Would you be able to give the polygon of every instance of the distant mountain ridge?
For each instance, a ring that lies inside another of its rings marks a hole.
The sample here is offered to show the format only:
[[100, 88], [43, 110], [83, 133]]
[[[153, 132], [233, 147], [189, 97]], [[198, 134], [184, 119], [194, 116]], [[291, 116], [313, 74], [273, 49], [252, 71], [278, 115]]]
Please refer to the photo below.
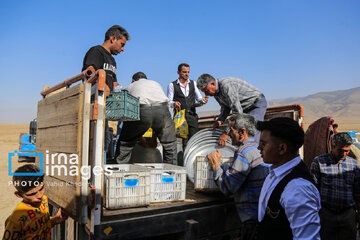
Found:
[[[268, 100], [268, 107], [274, 106], [287, 105], [298, 103], [304, 107], [304, 120], [306, 127], [312, 122], [324, 116], [333, 116], [336, 122], [341, 124], [339, 126], [342, 131], [354, 131], [352, 130], [360, 131], [360, 87], [350, 89], [316, 93], [303, 97], [296, 97]], [[199, 116], [207, 116], [217, 114], [219, 114], [219, 110], [213, 111], [198, 112]]]
[[356, 117], [360, 117], [360, 87], [355, 88], [328, 92], [322, 92], [314, 94], [309, 95], [304, 97], [298, 97], [278, 99], [268, 101], [268, 105], [271, 106], [286, 105], [296, 103], [302, 104], [304, 108], [304, 114], [305, 118], [319, 118], [323, 116], [329, 115], [340, 118], [344, 118], [348, 117], [352, 118]]

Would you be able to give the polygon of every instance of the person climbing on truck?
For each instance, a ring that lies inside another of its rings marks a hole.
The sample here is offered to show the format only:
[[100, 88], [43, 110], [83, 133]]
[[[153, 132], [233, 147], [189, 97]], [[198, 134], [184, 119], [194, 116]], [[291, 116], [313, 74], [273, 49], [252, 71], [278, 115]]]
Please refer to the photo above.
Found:
[[[128, 32], [122, 27], [118, 25], [114, 25], [108, 29], [105, 34], [105, 39], [102, 45], [98, 45], [93, 47], [89, 49], [84, 58], [82, 71], [83, 71], [89, 68], [95, 68], [95, 70], [104, 69], [106, 73], [106, 86], [105, 93], [107, 97], [110, 93], [118, 84], [116, 75], [117, 71], [116, 64], [115, 60], [112, 55], [117, 55], [124, 51], [124, 48], [127, 41], [130, 40], [130, 36]], [[109, 129], [108, 122], [106, 120], [105, 127], [105, 141], [104, 150], [107, 154], [110, 143], [112, 140], [112, 134]]]
[[[261, 91], [244, 80], [233, 77], [228, 77], [220, 79], [216, 79], [209, 74], [201, 74], [197, 81], [197, 87], [208, 96], [213, 96], [220, 105], [221, 107], [220, 113], [213, 126], [214, 129], [220, 127], [232, 111], [233, 114], [238, 113], [247, 113], [254, 117], [256, 121], [263, 121], [267, 106], [267, 102], [265, 97]], [[228, 126], [220, 137], [218, 142], [219, 146], [224, 146], [229, 135], [229, 128]], [[259, 143], [260, 133], [258, 130], [254, 136], [255, 142]]]

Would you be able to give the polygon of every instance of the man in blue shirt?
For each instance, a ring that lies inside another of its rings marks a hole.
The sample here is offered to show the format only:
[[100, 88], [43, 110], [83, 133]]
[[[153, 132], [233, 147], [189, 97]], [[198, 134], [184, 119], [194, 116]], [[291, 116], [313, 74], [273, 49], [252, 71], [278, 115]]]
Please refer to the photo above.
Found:
[[257, 129], [261, 131], [259, 149], [264, 162], [271, 164], [270, 169], [260, 193], [258, 219], [260, 223], [259, 228], [259, 239], [294, 239], [311, 240], [320, 239], [320, 224], [319, 211], [321, 207], [320, 202], [320, 196], [316, 187], [312, 182], [312, 178], [305, 164], [298, 155], [298, 151], [304, 142], [304, 132], [297, 122], [289, 118], [281, 117], [283, 118], [276, 118], [266, 121], [257, 123]]
[[311, 173], [320, 192], [322, 208], [320, 213], [322, 225], [321, 228], [321, 235], [322, 239], [356, 239], [355, 206], [355, 201], [360, 201], [360, 170], [356, 160], [348, 156], [352, 142], [351, 137], [346, 133], [338, 133], [333, 137], [332, 142], [333, 147], [330, 153], [318, 156], [313, 161], [311, 167]]
[[229, 167], [220, 165], [221, 157], [221, 152], [218, 150], [207, 155], [207, 157], [215, 173], [214, 179], [223, 194], [227, 196], [233, 195], [239, 217], [241, 222], [240, 231], [240, 240], [251, 240], [257, 238], [258, 214], [258, 201], [262, 185], [268, 173], [268, 168], [263, 162], [258, 149], [258, 145], [253, 138], [256, 131], [255, 120], [251, 115], [241, 113], [230, 116], [229, 121], [230, 130], [228, 135], [231, 137], [233, 145], [239, 147], [235, 153], [233, 161]]

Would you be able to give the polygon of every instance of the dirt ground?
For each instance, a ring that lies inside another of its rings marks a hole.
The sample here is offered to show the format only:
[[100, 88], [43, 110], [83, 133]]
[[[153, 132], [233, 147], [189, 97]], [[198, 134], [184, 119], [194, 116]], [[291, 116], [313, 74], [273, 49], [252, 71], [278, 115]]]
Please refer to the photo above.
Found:
[[[4, 224], [6, 219], [11, 213], [16, 206], [21, 200], [14, 195], [15, 188], [11, 185], [9, 185], [9, 181], [13, 180], [8, 175], [8, 153], [18, 150], [19, 144], [19, 137], [20, 133], [25, 133], [29, 132], [29, 124], [0, 124], [0, 179], [1, 177], [0, 186], [1, 191], [0, 198], [0, 235], [2, 238], [4, 229]], [[17, 161], [12, 161], [12, 170], [16, 169], [18, 165]]]

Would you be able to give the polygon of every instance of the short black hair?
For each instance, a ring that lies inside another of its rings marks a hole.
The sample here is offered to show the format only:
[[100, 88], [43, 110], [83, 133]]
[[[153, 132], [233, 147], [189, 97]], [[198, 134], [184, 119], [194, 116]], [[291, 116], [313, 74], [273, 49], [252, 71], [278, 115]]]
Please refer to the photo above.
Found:
[[138, 81], [140, 79], [147, 79], [147, 76], [142, 72], [139, 72], [135, 73], [132, 77], [132, 78], [134, 81]]
[[296, 121], [290, 118], [284, 117], [277, 117], [279, 118], [274, 118], [269, 121], [257, 121], [257, 129], [260, 131], [267, 130], [272, 134], [270, 135], [279, 139], [279, 140], [283, 140], [289, 147], [292, 153], [297, 153], [298, 149], [304, 144], [304, 135], [305, 137], [304, 131]]
[[183, 66], [186, 67], [190, 67], [190, 65], [186, 63], [182, 63], [178, 65], [178, 72], [180, 72]]
[[335, 134], [332, 140], [332, 144], [335, 146], [337, 145], [348, 146], [352, 144], [353, 142], [351, 137], [348, 133], [344, 132], [340, 132], [340, 133]]
[[[25, 193], [34, 188], [38, 186], [42, 183], [43, 183], [44, 175], [40, 175], [42, 176], [13, 176], [13, 184], [17, 191], [21, 194]], [[36, 165], [32, 164], [25, 164], [15, 170], [15, 173], [38, 173], [41, 171], [40, 170]]]
[[124, 36], [128, 41], [130, 38], [130, 36], [128, 32], [122, 27], [118, 25], [114, 25], [108, 29], [105, 34], [105, 41], [109, 40], [111, 36], [115, 36], [117, 40], [118, 39], [120, 39]]

